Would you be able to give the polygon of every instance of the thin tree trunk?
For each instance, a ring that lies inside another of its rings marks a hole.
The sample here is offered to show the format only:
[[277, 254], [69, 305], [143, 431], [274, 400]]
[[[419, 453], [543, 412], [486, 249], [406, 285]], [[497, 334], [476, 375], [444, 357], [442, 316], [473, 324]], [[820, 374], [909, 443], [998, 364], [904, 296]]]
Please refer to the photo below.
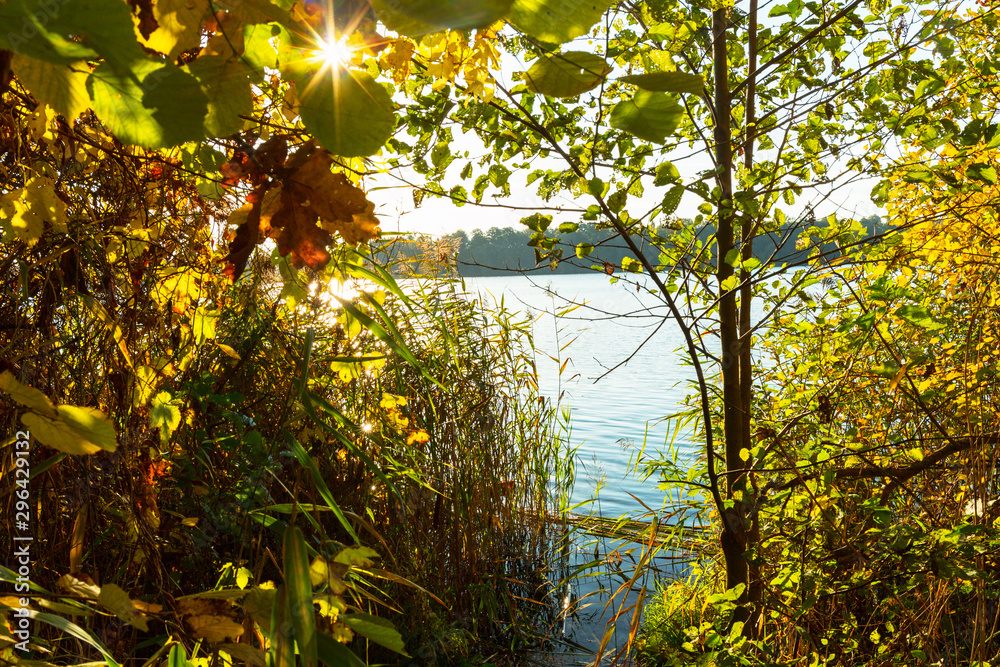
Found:
[[[742, 409], [742, 445], [748, 452], [752, 450], [751, 423], [752, 389], [751, 324], [752, 292], [750, 271], [741, 267], [740, 320], [741, 353], [740, 358], [740, 389]], [[754, 165], [754, 144], [756, 136], [755, 73], [757, 66], [757, 0], [750, 0], [748, 16], [748, 70], [750, 74], [746, 86], [745, 112], [744, 167], [748, 172]], [[760, 616], [759, 605], [762, 599], [763, 585], [759, 566], [749, 563], [748, 568], [748, 601], [752, 613], [747, 628], [751, 637], [755, 635]], [[756, 504], [756, 484], [744, 484], [747, 493], [753, 493], [746, 499], [750, 515], [750, 523], [746, 549], [752, 549], [759, 541], [759, 523]], [[742, 256], [744, 261], [753, 257], [753, 245], [756, 221], [746, 212], [743, 219], [741, 234]], [[744, 462], [745, 472], [748, 478], [754, 465], [753, 457], [748, 456]]]
[[735, 247], [735, 213], [732, 199], [733, 157], [732, 153], [731, 104], [728, 76], [727, 39], [727, 9], [718, 9], [713, 14], [713, 49], [715, 92], [715, 151], [721, 197], [718, 204], [717, 255], [717, 277], [720, 288], [720, 330], [722, 349], [722, 373], [724, 408], [723, 423], [726, 465], [727, 497], [734, 504], [722, 511], [723, 531], [721, 541], [727, 572], [727, 588], [744, 587], [733, 621], [745, 621], [748, 617], [746, 605], [748, 577], [748, 564], [744, 556], [746, 548], [745, 514], [742, 488], [745, 484], [745, 471], [739, 454], [743, 446], [743, 411], [740, 382], [740, 367], [741, 347], [736, 298], [737, 290], [730, 286], [727, 290], [723, 286], [734, 274], [734, 268], [725, 259]]

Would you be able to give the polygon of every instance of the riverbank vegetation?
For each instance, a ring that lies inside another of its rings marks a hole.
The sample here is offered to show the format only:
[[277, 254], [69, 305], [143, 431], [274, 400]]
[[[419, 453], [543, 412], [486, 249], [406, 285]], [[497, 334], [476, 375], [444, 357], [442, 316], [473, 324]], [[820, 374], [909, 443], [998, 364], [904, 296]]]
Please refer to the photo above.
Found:
[[[675, 2], [549, 0], [292, 2], [288, 0], [71, 0], [49, 3], [10, 0], [0, 7], [0, 244], [0, 410], [5, 544], [0, 655], [7, 663], [143, 665], [494, 664], [527, 656], [536, 629], [557, 626], [551, 567], [553, 509], [563, 509], [572, 473], [553, 408], [538, 397], [528, 325], [510, 313], [473, 305], [447, 280], [418, 277], [480, 239], [422, 241], [425, 258], [401, 287], [367, 189], [394, 178], [415, 198], [444, 197], [463, 207], [500, 204], [527, 185], [547, 203], [521, 217], [534, 265], [573, 262], [622, 280], [641, 274], [680, 330], [695, 381], [677, 420], [700, 445], [695, 462], [643, 450], [634, 466], [664, 487], [670, 507], [649, 509], [649, 533], [636, 535], [638, 569], [620, 575], [619, 594], [636, 589], [626, 646], [602, 657], [656, 664], [990, 665], [998, 660], [996, 445], [998, 194], [1000, 19], [995, 2]], [[688, 577], [647, 593], [645, 567], [659, 549], [689, 551]], [[859, 198], [887, 211], [877, 230], [857, 218]], [[709, 528], [692, 535], [670, 517], [695, 518]], [[698, 214], [684, 223], [675, 215], [684, 201]]]

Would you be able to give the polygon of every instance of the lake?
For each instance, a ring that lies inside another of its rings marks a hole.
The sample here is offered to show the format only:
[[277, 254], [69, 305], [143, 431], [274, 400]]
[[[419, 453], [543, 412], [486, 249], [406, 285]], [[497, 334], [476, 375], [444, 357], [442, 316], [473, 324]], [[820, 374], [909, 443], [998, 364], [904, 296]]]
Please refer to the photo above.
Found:
[[[686, 361], [683, 336], [658, 297], [623, 281], [612, 285], [608, 276], [597, 273], [542, 276], [506, 276], [465, 279], [467, 292], [496, 303], [502, 297], [509, 309], [537, 315], [533, 329], [541, 394], [556, 403], [562, 392], [562, 404], [568, 406], [572, 415], [571, 445], [578, 447], [578, 470], [574, 501], [578, 503], [594, 496], [599, 481], [603, 481], [594, 510], [603, 516], [645, 513], [630, 493], [654, 509], [661, 507], [664, 498], [653, 478], [644, 484], [628, 471], [630, 461], [644, 445], [647, 454], [666, 448], [673, 428], [662, 419], [678, 411], [694, 379], [694, 370]], [[680, 461], [694, 459], [702, 450], [692, 441], [690, 432], [681, 432], [675, 442]], [[552, 315], [578, 303], [582, 306], [558, 319]], [[560, 376], [559, 367], [568, 358], [567, 366]], [[652, 283], [638, 276], [643, 285]]]
[[[693, 391], [694, 370], [686, 361], [683, 336], [660, 299], [643, 287], [653, 283], [643, 276], [630, 277], [633, 282], [612, 284], [607, 274], [479, 277], [466, 279], [466, 290], [490, 303], [503, 299], [507, 308], [536, 316], [533, 327], [540, 391], [544, 396], [569, 408], [571, 415], [570, 445], [577, 448], [577, 475], [572, 502], [594, 501], [578, 511], [611, 518], [626, 514], [639, 518], [648, 513], [636, 499], [656, 510], [663, 507], [664, 497], [655, 477], [643, 482], [630, 469], [630, 463], [644, 446], [647, 457], [668, 448], [674, 426], [663, 419], [682, 408], [685, 395]], [[573, 583], [567, 593], [572, 600], [590, 596], [592, 604], [566, 620], [564, 637], [590, 650], [595, 650], [610, 614], [603, 608], [609, 593], [627, 578], [617, 573], [596, 574]], [[576, 539], [562, 567], [569, 569], [589, 561], [632, 546], [638, 554], [636, 544], [590, 537]], [[703, 451], [689, 430], [681, 430], [673, 441], [679, 465], [693, 460]], [[668, 553], [653, 561], [659, 574], [683, 575], [684, 568], [676, 568]], [[619, 619], [611, 648], [623, 646], [631, 615]], [[552, 661], [567, 664], [574, 660], [564, 656], [548, 656]], [[555, 314], [577, 305], [576, 310], [556, 318]], [[625, 599], [626, 606], [636, 600], [637, 590]], [[582, 652], [576, 656], [583, 663], [593, 658]], [[644, 584], [652, 588], [652, 576]], [[754, 319], [761, 316], [759, 304]]]

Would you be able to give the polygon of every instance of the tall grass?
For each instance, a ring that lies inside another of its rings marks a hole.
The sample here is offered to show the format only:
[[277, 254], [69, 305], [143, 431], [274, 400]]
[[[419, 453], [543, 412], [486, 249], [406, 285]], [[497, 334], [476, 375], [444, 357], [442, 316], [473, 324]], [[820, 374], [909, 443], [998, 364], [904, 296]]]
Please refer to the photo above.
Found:
[[[60, 293], [45, 325], [3, 331], [3, 368], [61, 403], [100, 406], [116, 423], [118, 450], [86, 457], [58, 456], [36, 444], [32, 456], [35, 529], [33, 583], [53, 592], [63, 574], [121, 587], [133, 599], [167, 606], [163, 612], [151, 612], [149, 634], [102, 614], [79, 622], [121, 662], [138, 665], [154, 657], [170, 642], [184, 642], [193, 657], [198, 644], [178, 625], [169, 600], [212, 589], [283, 581], [281, 536], [290, 519], [298, 518], [310, 547], [321, 553], [358, 538], [381, 554], [377, 566], [354, 573], [350, 605], [391, 620], [403, 633], [409, 654], [421, 660], [487, 659], [495, 653], [517, 654], [545, 621], [547, 518], [554, 506], [550, 475], [567, 467], [553, 408], [538, 396], [531, 354], [529, 323], [472, 303], [452, 281], [411, 281], [403, 294], [385, 272], [368, 265], [386, 299], [365, 294], [346, 302], [323, 302], [287, 276], [281, 292], [271, 263], [256, 261], [249, 276], [229, 290], [205, 296], [206, 303], [222, 305], [216, 339], [197, 346], [180, 362], [178, 340], [189, 334], [190, 318], [147, 297], [155, 281], [136, 283], [134, 322], [115, 338], [67, 293]], [[167, 438], [151, 427], [148, 404], [135, 398], [141, 379], [135, 367], [156, 366], [157, 391], [168, 391], [184, 418]], [[62, 665], [101, 658], [94, 650], [42, 625], [34, 636], [49, 662]], [[9, 292], [0, 295], [0, 309], [37, 318], [36, 304]], [[19, 411], [5, 399], [0, 400], [0, 429], [15, 432]], [[355, 650], [372, 661], [396, 660], [399, 656], [356, 641]], [[5, 473], [13, 466], [13, 447], [0, 450]], [[4, 523], [0, 538], [11, 544], [12, 528]], [[288, 294], [298, 295], [298, 307], [286, 304]], [[9, 506], [14, 496], [6, 489], [0, 497]], [[58, 343], [46, 354], [46, 340]], [[97, 295], [113, 303], [115, 294]]]
[[[490, 312], [460, 293], [457, 282], [411, 279], [403, 286], [410, 299], [408, 315], [398, 303], [387, 310], [420, 364], [419, 368], [391, 355], [378, 373], [360, 375], [339, 395], [343, 412], [359, 420], [372, 419], [371, 409], [385, 394], [403, 399], [395, 411], [406, 420], [405, 434], [423, 430], [430, 437], [405, 444], [387, 429], [373, 429], [363, 440], [366, 450], [379, 457], [403, 501], [390, 494], [380, 480], [342, 463], [335, 444], [312, 443], [327, 482], [350, 497], [349, 506], [366, 507], [380, 536], [392, 549], [395, 571], [444, 599], [445, 608], [414, 589], [398, 588], [391, 598], [407, 611], [403, 621], [426, 653], [442, 650], [440, 638], [472, 633], [482, 646], [509, 647], [524, 639], [521, 633], [535, 622], [527, 619], [545, 594], [543, 574], [547, 545], [546, 520], [553, 507], [549, 476], [566, 465], [552, 407], [537, 394], [537, 381], [531, 355], [530, 323], [501, 310]], [[318, 349], [336, 350], [335, 339], [315, 341]], [[333, 382], [326, 390], [338, 394]]]

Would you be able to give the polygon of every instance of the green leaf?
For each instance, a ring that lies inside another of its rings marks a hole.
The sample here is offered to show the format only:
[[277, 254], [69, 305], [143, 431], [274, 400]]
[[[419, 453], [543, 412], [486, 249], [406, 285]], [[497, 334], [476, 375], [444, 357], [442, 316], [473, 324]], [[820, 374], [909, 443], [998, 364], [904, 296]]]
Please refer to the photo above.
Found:
[[81, 627], [59, 616], [27, 609], [26, 615], [30, 618], [48, 624], [85, 643], [97, 649], [110, 667], [120, 667], [106, 646]]
[[258, 77], [262, 75], [265, 68], [274, 69], [278, 67], [278, 55], [290, 42], [290, 35], [284, 27], [277, 23], [264, 23], [245, 26], [243, 30], [244, 42], [243, 60], [255, 71]]
[[51, 107], [71, 121], [92, 105], [85, 85], [91, 69], [83, 61], [69, 64], [57, 64], [21, 55], [15, 55], [11, 62], [11, 66], [18, 79], [31, 93], [36, 100]]
[[34, 0], [11, 0], [0, 6], [0, 25], [5, 26], [0, 32], [0, 49], [9, 50], [53, 63], [67, 65], [86, 60], [104, 59], [107, 64], [121, 72], [127, 71], [133, 63], [146, 57], [136, 38], [128, 4], [115, 0], [74, 0], [70, 2], [54, 2], [47, 6]]
[[552, 216], [536, 213], [519, 220], [521, 224], [525, 225], [534, 232], [543, 232], [548, 228], [552, 221]]
[[375, 616], [359, 612], [344, 615], [338, 618], [358, 634], [386, 648], [405, 655], [405, 645], [400, 634], [390, 622]]
[[189, 664], [187, 660], [186, 649], [180, 644], [175, 644], [171, 649], [168, 655], [167, 663], [167, 667], [187, 667]]
[[588, 32], [610, 6], [614, 4], [614, 0], [515, 0], [507, 19], [514, 27], [543, 42], [561, 44]]
[[317, 642], [309, 559], [304, 537], [300, 530], [294, 526], [290, 526], [285, 530], [283, 558], [287, 611], [294, 629], [296, 642], [304, 665], [308, 667], [315, 667], [318, 661], [317, 652]]
[[310, 471], [315, 486], [320, 495], [348, 533], [354, 540], [359, 541], [354, 529], [335, 500], [316, 464], [302, 446], [291, 434], [286, 431], [285, 435], [288, 446], [299, 462], [304, 467]]
[[251, 89], [251, 70], [239, 60], [228, 60], [222, 56], [201, 56], [185, 68], [198, 82], [207, 99], [207, 114], [204, 121], [207, 137], [225, 137], [242, 129], [244, 121], [241, 116], [249, 116], [253, 110], [253, 101]]
[[620, 102], [611, 110], [610, 123], [612, 127], [628, 132], [647, 141], [662, 143], [678, 127], [683, 111], [676, 97], [661, 93], [650, 92], [639, 90], [632, 99]]
[[579, 224], [570, 222], [559, 223], [559, 232], [563, 234], [567, 234], [576, 232], [579, 228]]
[[93, 101], [93, 109], [120, 141], [149, 148], [165, 148], [204, 138], [204, 121], [208, 107], [208, 100], [194, 77], [169, 63], [146, 59], [135, 62], [130, 70], [121, 73], [106, 61], [93, 72], [87, 82], [87, 87]]
[[296, 74], [295, 79], [300, 101], [300, 115], [305, 126], [325, 148], [336, 155], [347, 157], [369, 156], [377, 153], [392, 134], [395, 121], [394, 104], [386, 90], [366, 73], [339, 69], [335, 72], [329, 67], [319, 73], [300, 71]]
[[588, 193], [595, 197], [603, 196], [605, 189], [605, 184], [599, 177], [590, 178], [587, 183]]
[[161, 391], [152, 400], [149, 412], [149, 419], [150, 427], [158, 429], [163, 442], [167, 441], [180, 424], [181, 418], [180, 408], [173, 402], [173, 396], [168, 391]]
[[612, 67], [602, 58], [592, 53], [577, 51], [547, 55], [537, 60], [525, 74], [526, 85], [528, 89], [541, 94], [556, 97], [574, 97], [599, 86]]
[[654, 180], [654, 186], [661, 186], [677, 182], [680, 177], [679, 169], [671, 162], [665, 160], [656, 166]]
[[974, 163], [968, 167], [966, 174], [973, 179], [995, 185], [998, 183], [998, 174], [996, 168], [990, 165], [981, 163]]
[[904, 305], [895, 310], [896, 315], [915, 325], [928, 330], [940, 330], [946, 326], [935, 321], [927, 309], [927, 308], [921, 305]]
[[289, 630], [292, 626], [292, 622], [290, 618], [288, 596], [285, 586], [280, 586], [275, 597], [275, 604], [272, 610], [270, 628], [271, 626], [271, 645], [273, 653], [273, 659], [270, 663], [272, 667], [296, 667], [295, 652], [295, 645], [292, 634]]
[[700, 94], [703, 90], [704, 83], [700, 75], [678, 72], [657, 72], [651, 73], [621, 77], [617, 80], [635, 85], [644, 90], [654, 92], [663, 92]]
[[511, 8], [514, 0], [372, 0], [371, 4], [378, 18], [388, 29], [407, 36], [416, 36], [448, 29], [463, 30], [486, 28], [504, 17]]
[[578, 258], [582, 259], [588, 256], [593, 252], [594, 248], [593, 244], [587, 243], [579, 243], [575, 249], [575, 253]]
[[318, 657], [322, 662], [330, 667], [366, 667], [366, 664], [357, 657], [350, 649], [324, 633], [319, 633], [317, 638], [318, 650]]
[[661, 212], [665, 215], [672, 215], [678, 207], [685, 189], [680, 185], [675, 185], [666, 193], [661, 203]]
[[884, 362], [872, 368], [872, 372], [879, 377], [888, 378], [892, 378], [898, 374], [900, 367], [897, 363], [889, 361], [891, 362]]

